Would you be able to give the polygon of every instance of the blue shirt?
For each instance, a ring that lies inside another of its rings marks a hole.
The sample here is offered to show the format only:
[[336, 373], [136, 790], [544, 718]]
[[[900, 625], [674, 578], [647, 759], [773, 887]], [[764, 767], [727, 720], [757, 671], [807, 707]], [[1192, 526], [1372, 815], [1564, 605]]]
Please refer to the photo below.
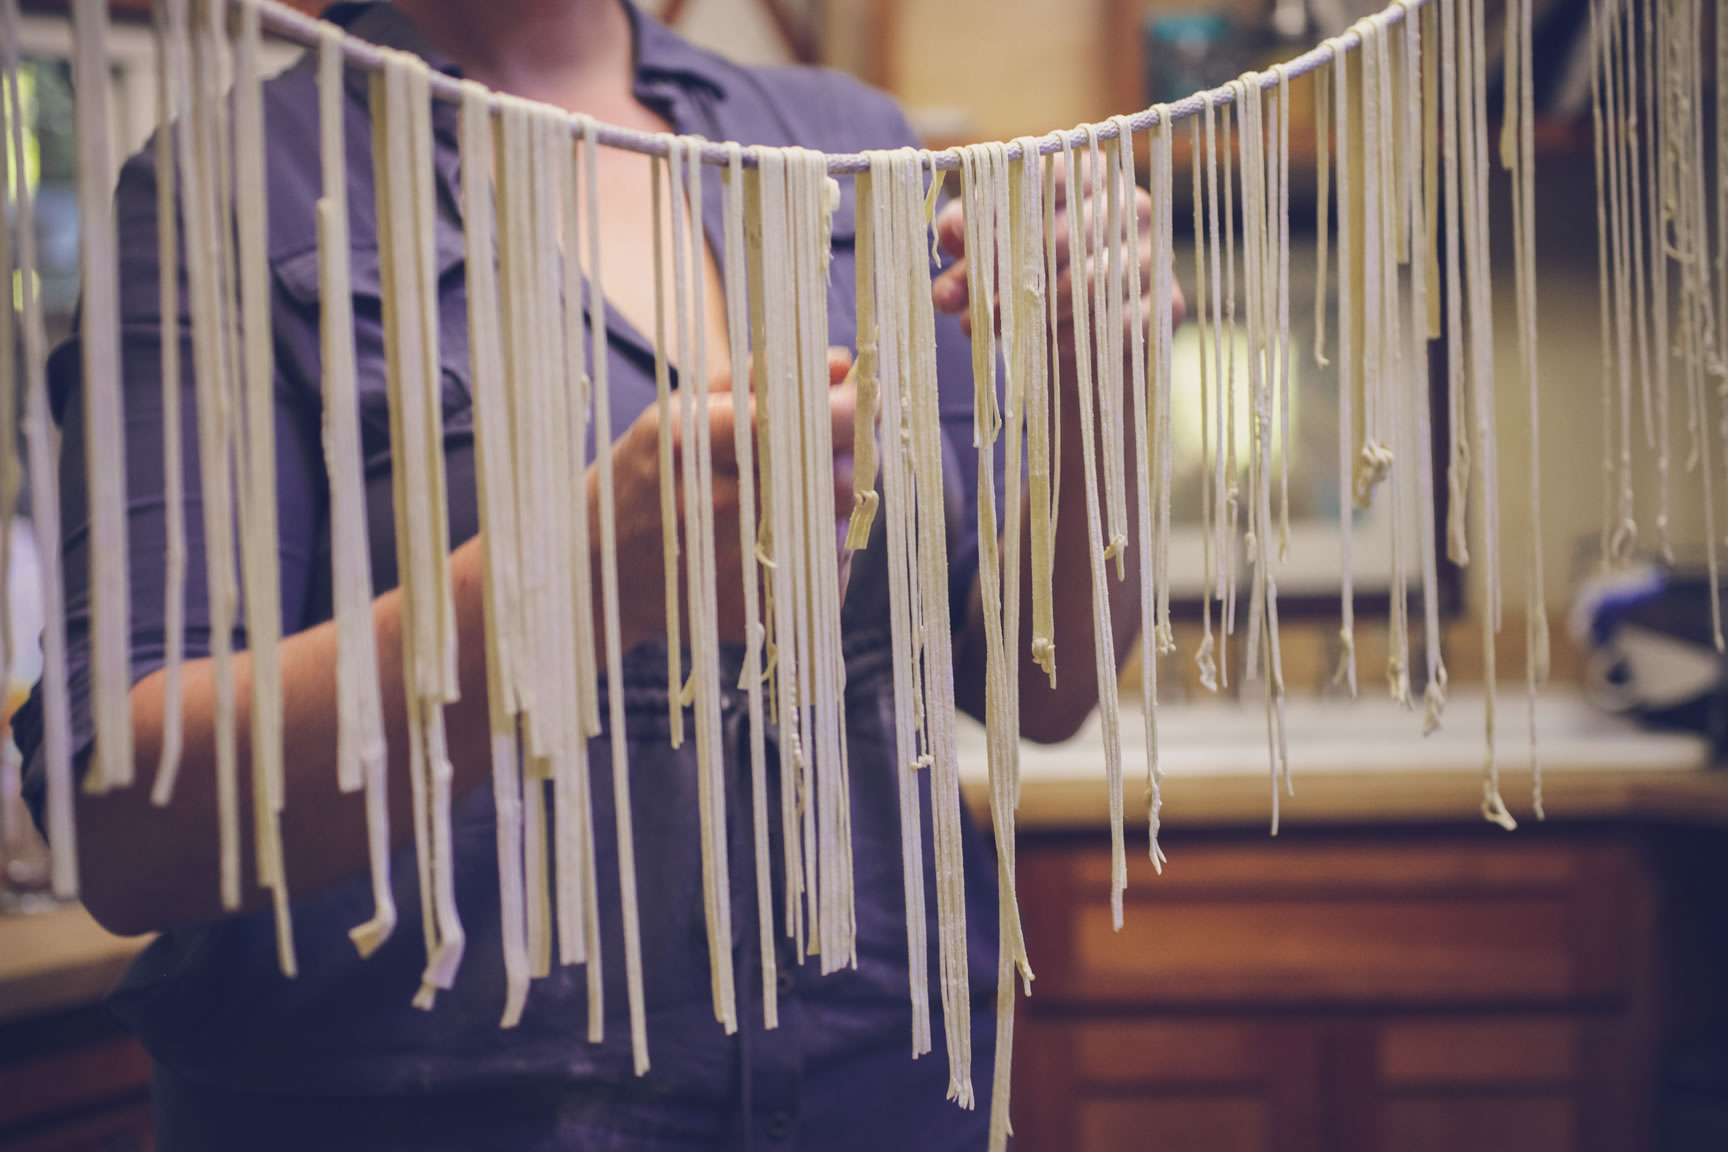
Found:
[[[458, 979], [429, 1013], [410, 1007], [425, 957], [411, 849], [392, 861], [399, 926], [386, 946], [363, 962], [346, 933], [371, 915], [370, 881], [362, 875], [292, 903], [300, 977], [279, 974], [268, 910], [164, 934], [140, 956], [111, 1000], [157, 1059], [164, 1147], [572, 1147], [859, 1146], [981, 1146], [988, 1109], [996, 950], [994, 863], [985, 840], [967, 823], [968, 923], [974, 994], [976, 1113], [943, 1102], [947, 1074], [937, 998], [934, 1053], [912, 1062], [884, 557], [880, 540], [856, 557], [843, 616], [859, 967], [824, 977], [780, 936], [780, 1029], [763, 1031], [745, 708], [730, 686], [724, 699], [731, 893], [741, 1034], [727, 1038], [713, 1018], [701, 883], [694, 746], [669, 747], [664, 648], [646, 645], [627, 656], [624, 669], [652, 1073], [639, 1081], [630, 1062], [607, 738], [591, 745], [606, 991], [606, 1041], [589, 1045], [584, 972], [565, 966], [534, 982], [520, 1027], [499, 1029], [504, 992], [492, 795], [485, 785], [460, 798], [454, 818], [458, 905], [469, 943]], [[281, 598], [287, 634], [330, 618], [329, 500], [322, 453], [315, 204], [320, 192], [317, 99], [310, 60], [266, 84], [270, 256], [275, 330]], [[699, 50], [628, 5], [635, 33], [635, 94], [684, 135], [855, 152], [914, 142], [902, 115], [887, 98], [837, 74], [805, 69], [744, 69]], [[164, 538], [154, 151], [148, 147], [124, 166], [115, 199], [119, 228], [134, 682], [162, 665]], [[350, 72], [346, 132], [360, 401], [375, 592], [396, 584], [375, 209], [365, 77]], [[435, 106], [443, 405], [452, 546], [477, 532], [455, 107]], [[90, 748], [88, 530], [79, 352], [74, 339], [50, 360], [51, 390], [64, 437], [61, 470], [69, 663], [75, 749], [82, 763]], [[937, 318], [955, 601], [971, 583], [976, 565], [970, 352], [956, 322]], [[614, 437], [655, 400], [652, 345], [615, 311], [607, 310]], [[188, 546], [187, 657], [209, 651], [192, 380], [184, 382]], [[855, 342], [853, 187], [846, 179], [834, 225], [829, 307], [831, 343]], [[400, 12], [384, 4], [343, 4], [327, 15], [360, 37], [420, 54], [453, 73]], [[35, 697], [17, 721], [34, 802], [41, 798], [40, 721]], [[921, 773], [932, 985], [935, 989], [935, 879], [929, 860], [929, 773]], [[701, 219], [720, 260], [720, 180], [707, 180]]]

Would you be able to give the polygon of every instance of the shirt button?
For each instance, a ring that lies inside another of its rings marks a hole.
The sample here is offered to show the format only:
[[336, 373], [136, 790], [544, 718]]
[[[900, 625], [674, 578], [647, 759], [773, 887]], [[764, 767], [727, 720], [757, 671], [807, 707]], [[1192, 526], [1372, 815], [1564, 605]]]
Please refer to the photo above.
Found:
[[792, 972], [783, 969], [778, 972], [776, 982], [778, 990], [781, 994], [790, 994], [796, 986], [796, 979]]
[[785, 1112], [776, 1112], [769, 1117], [766, 1126], [767, 1135], [772, 1139], [779, 1140], [785, 1138], [790, 1131], [792, 1122], [790, 1116]]

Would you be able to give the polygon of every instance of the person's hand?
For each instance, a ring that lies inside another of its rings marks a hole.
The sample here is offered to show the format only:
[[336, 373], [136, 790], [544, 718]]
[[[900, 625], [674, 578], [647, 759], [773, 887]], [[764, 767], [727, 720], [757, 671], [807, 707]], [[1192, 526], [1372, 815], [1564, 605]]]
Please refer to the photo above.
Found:
[[[1076, 271], [1069, 246], [1068, 213], [1077, 211], [1083, 243], [1090, 243], [1092, 213], [1107, 212], [1106, 191], [1090, 178], [1090, 166], [1082, 156], [1075, 190], [1082, 196], [1078, 204], [1068, 203], [1065, 158], [1055, 157], [1054, 243], [1056, 259], [1056, 279], [1046, 290], [1055, 292], [1059, 326], [1056, 352], [1071, 364], [1075, 353], [1072, 283], [1078, 273], [1089, 292], [1093, 276], [1103, 274], [1107, 255], [1101, 252], [1086, 266]], [[940, 312], [959, 315], [963, 330], [971, 334], [965, 239], [965, 214], [963, 201], [956, 196], [938, 215], [935, 224], [939, 246], [955, 259], [933, 282], [933, 302]], [[1152, 241], [1151, 237], [1152, 201], [1146, 189], [1136, 186], [1133, 209], [1138, 239], [1137, 262], [1142, 291], [1142, 309], [1140, 317], [1124, 314], [1125, 325], [1139, 324], [1144, 328], [1151, 316]], [[1185, 300], [1178, 283], [1171, 282], [1173, 322], [1179, 325], [1185, 315]]]
[[[615, 443], [613, 452], [620, 625], [624, 650], [666, 636], [666, 616], [659, 464], [659, 407], [650, 404]], [[746, 641], [740, 545], [740, 480], [734, 433], [736, 419], [753, 419], [753, 410], [740, 413], [733, 404], [729, 373], [712, 379], [707, 416], [711, 445], [717, 616], [715, 629], [723, 643]], [[852, 454], [856, 391], [843, 385], [852, 360], [849, 350], [830, 348], [828, 358], [829, 407], [834, 451], [832, 490], [836, 520], [846, 517], [852, 507]], [[691, 535], [684, 523], [683, 452], [696, 446], [685, 444], [678, 396], [671, 404], [674, 498], [679, 520], [681, 622], [687, 639], [689, 612], [683, 572]], [[588, 470], [589, 523], [594, 561], [599, 563], [599, 476], [597, 463]], [[594, 583], [596, 613], [601, 612], [598, 572]], [[757, 506], [762, 507], [763, 494], [757, 485]]]

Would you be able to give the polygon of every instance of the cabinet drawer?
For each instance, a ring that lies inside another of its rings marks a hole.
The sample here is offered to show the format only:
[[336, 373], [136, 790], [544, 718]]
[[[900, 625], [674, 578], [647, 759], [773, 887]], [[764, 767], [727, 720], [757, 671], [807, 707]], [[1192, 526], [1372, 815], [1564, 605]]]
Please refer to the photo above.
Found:
[[1347, 844], [1175, 845], [1162, 878], [1143, 865], [1131, 869], [1123, 928], [1114, 930], [1109, 901], [1109, 855], [1103, 847], [1069, 846], [1047, 854], [1023, 853], [1021, 891], [1037, 979], [1033, 995], [1057, 1001], [1171, 1006], [1241, 1003], [1550, 1003], [1609, 1000], [1621, 994], [1630, 976], [1624, 929], [1629, 912], [1620, 868], [1626, 863], [1612, 846], [1471, 843], [1428, 846], [1368, 841]]

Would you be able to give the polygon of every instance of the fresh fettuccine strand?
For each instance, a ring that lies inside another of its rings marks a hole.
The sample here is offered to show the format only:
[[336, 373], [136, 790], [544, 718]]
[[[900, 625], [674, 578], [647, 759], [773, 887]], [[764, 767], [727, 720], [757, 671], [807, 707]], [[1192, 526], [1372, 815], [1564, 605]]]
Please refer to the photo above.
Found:
[[[1107, 203], [1102, 213], [1094, 202], [1088, 209], [1093, 257], [1098, 263], [1090, 279], [1092, 292], [1091, 322], [1093, 326], [1097, 395], [1098, 443], [1106, 516], [1105, 557], [1116, 559], [1118, 580], [1125, 576], [1126, 519], [1123, 468], [1124, 445], [1120, 412], [1123, 374], [1119, 229], [1107, 229], [1110, 213], [1107, 173], [1114, 159], [1100, 144], [1096, 125], [1087, 125], [1088, 146], [1085, 185], [1095, 193], [1104, 187]], [[1097, 266], [1109, 268], [1108, 275], [1097, 275]], [[1079, 204], [1071, 195], [1068, 204]]]
[[730, 144], [724, 194], [724, 277], [734, 419], [734, 443], [739, 479], [740, 561], [747, 642], [739, 683], [746, 694], [758, 924], [758, 947], [761, 957], [765, 1028], [778, 1027], [777, 961], [774, 936], [762, 684], [762, 636], [756, 549], [756, 504], [750, 400], [747, 258], [744, 227], [744, 175], [741, 146]]
[[74, 0], [71, 7], [73, 22], [73, 88], [80, 95], [76, 102], [77, 187], [81, 284], [79, 324], [88, 478], [92, 718], [96, 737], [94, 759], [84, 782], [92, 794], [130, 785], [134, 775], [130, 706], [129, 621], [129, 559], [125, 534], [126, 482], [123, 385], [119, 349], [119, 295], [114, 212], [110, 203], [112, 147], [107, 95], [109, 91], [108, 10], [103, 0]]
[[911, 354], [909, 289], [915, 264], [928, 259], [922, 243], [921, 179], [916, 153], [908, 149], [893, 153], [871, 153], [871, 171], [858, 190], [859, 242], [868, 241], [876, 315], [880, 323], [879, 350], [882, 387], [883, 449], [882, 472], [885, 504], [891, 640], [894, 667], [895, 775], [900, 808], [900, 833], [909, 963], [913, 1057], [931, 1050], [927, 928], [919, 791], [914, 773], [919, 763], [920, 708], [915, 613], [918, 571], [914, 553], [917, 546], [909, 399], [906, 389]]
[[1351, 206], [1354, 189], [1352, 103], [1349, 82], [1349, 62], [1341, 40], [1328, 41], [1333, 50], [1333, 86], [1332, 105], [1336, 154], [1336, 178], [1339, 339], [1338, 470], [1341, 593], [1340, 658], [1333, 682], [1346, 684], [1353, 699], [1358, 690], [1354, 635], [1354, 583], [1353, 534], [1355, 506], [1352, 496], [1354, 470], [1355, 378], [1361, 369], [1354, 345], [1355, 327], [1354, 258], [1356, 228], [1352, 222]]
[[[1151, 458], [1156, 467], [1157, 532], [1155, 573], [1159, 650], [1175, 649], [1170, 618], [1170, 551], [1174, 438], [1173, 289], [1175, 281], [1173, 215], [1174, 193], [1173, 139], [1175, 129], [1164, 106], [1153, 134], [1149, 195], [1152, 203], [1152, 333], [1150, 418], [1152, 433]], [[1148, 852], [1155, 869], [1161, 872], [1165, 857], [1159, 842], [1162, 813], [1162, 769], [1156, 719], [1158, 685], [1156, 655], [1144, 667], [1143, 704], [1146, 711]], [[1142, 566], [1153, 562], [1143, 547], [1141, 557]], [[1141, 488], [1143, 506], [1154, 489]], [[1137, 325], [1140, 309], [1137, 297], [1134, 310]], [[1132, 186], [1132, 171], [1126, 173], [1126, 181]], [[1150, 518], [1142, 511], [1142, 526]]]
[[[1190, 118], [1190, 155], [1191, 159], [1194, 261], [1196, 282], [1195, 313], [1197, 327], [1199, 396], [1201, 413], [1200, 487], [1203, 563], [1203, 584], [1201, 595], [1203, 633], [1194, 659], [1202, 686], [1214, 693], [1217, 689], [1216, 641], [1211, 623], [1217, 567], [1220, 563], [1214, 534], [1211, 384], [1207, 351], [1207, 263], [1203, 154], [1200, 117]], [[1210, 113], [1210, 97], [1205, 102]]]
[[510, 426], [493, 243], [493, 137], [487, 90], [469, 80], [463, 84], [459, 142], [466, 177], [462, 182], [476, 477], [480, 531], [483, 542], [483, 590], [490, 741], [497, 834], [502, 946], [506, 978], [506, 998], [501, 1025], [513, 1027], [520, 1019], [530, 985], [526, 927], [527, 915], [522, 837], [523, 808], [511, 659], [520, 613], [515, 551], [517, 538], [510, 447]]
[[192, 93], [188, 129], [177, 134], [181, 198], [192, 335], [207, 588], [209, 597], [211, 674], [215, 687], [215, 746], [219, 855], [219, 891], [224, 910], [238, 910], [241, 898], [241, 873], [237, 730], [232, 656], [238, 592], [235, 583], [233, 437], [233, 385], [236, 373], [229, 355], [233, 325], [232, 300], [224, 286], [224, 256], [232, 210], [231, 189], [225, 179], [229, 136], [225, 78], [229, 72], [220, 0], [199, 0], [191, 56]]
[[[177, 121], [184, 131], [188, 106], [186, 88], [189, 66], [189, 14], [187, 0], [167, 0], [153, 9], [157, 41], [158, 123], [156, 136], [158, 261], [161, 340], [164, 502], [166, 546], [164, 621], [164, 710], [161, 749], [152, 800], [163, 805], [171, 797], [181, 757], [183, 736], [183, 663], [185, 635], [186, 563], [182, 396], [183, 379], [180, 321], [180, 252], [174, 131]], [[13, 415], [17, 410], [15, 394], [11, 389], [0, 402], [7, 459], [0, 481], [0, 571], [9, 571], [10, 517], [17, 498], [17, 467], [9, 454], [17, 439]], [[12, 667], [13, 643], [8, 616], [1, 654], [0, 667]], [[0, 351], [7, 359], [5, 370], [11, 368], [11, 350]]]
[[339, 32], [333, 26], [321, 30], [318, 63], [323, 194], [318, 206], [321, 331], [324, 383], [324, 447], [330, 494], [333, 612], [338, 634], [337, 690], [338, 694], [337, 776], [343, 791], [365, 790], [368, 848], [374, 903], [374, 917], [349, 932], [362, 956], [370, 955], [392, 932], [398, 916], [391, 887], [387, 763], [371, 597], [372, 581], [360, 440], [350, 277], [346, 157], [343, 123], [346, 94]]
[[668, 167], [671, 180], [672, 252], [677, 313], [684, 485], [692, 681], [695, 712], [702, 850], [714, 1012], [729, 1035], [738, 1029], [731, 961], [732, 939], [721, 714], [714, 534], [713, 484], [707, 371], [705, 282], [701, 231], [690, 225], [699, 215], [702, 194], [700, 165], [687, 146], [674, 138], [669, 143]]
[[593, 369], [601, 541], [602, 604], [605, 637], [610, 733], [628, 1000], [635, 1072], [640, 1076], [650, 1068], [646, 1035], [640, 933], [624, 703], [616, 538], [616, 511], [612, 455], [606, 330], [601, 302], [605, 299], [602, 269], [596, 126], [592, 119], [581, 117], [588, 240], [591, 352]]
[[[1114, 645], [1104, 564], [1107, 555], [1102, 538], [1104, 530], [1098, 496], [1098, 455], [1094, 416], [1095, 408], [1090, 335], [1091, 322], [1083, 276], [1071, 280], [1085, 493], [1093, 607], [1095, 675], [1101, 688], [1115, 684]], [[1104, 744], [1104, 766], [1109, 796], [1112, 846], [1111, 908], [1113, 925], [1120, 929], [1126, 876], [1119, 723], [1117, 692], [1100, 690], [1100, 713]], [[1075, 267], [1089, 267], [1088, 257], [1097, 258], [1096, 243], [1089, 252], [1084, 246], [1078, 211], [1067, 213], [1070, 258]], [[1065, 135], [1063, 149], [1067, 177], [1067, 204], [1079, 204], [1079, 188], [1072, 149]]]
[[666, 630], [668, 703], [671, 747], [681, 747], [683, 736], [683, 715], [681, 658], [682, 648], [678, 578], [679, 529], [673, 471], [673, 441], [674, 427], [670, 399], [670, 345], [666, 331], [665, 238], [667, 229], [663, 166], [660, 160], [651, 160], [652, 242], [654, 301], [654, 367], [658, 414], [659, 499], [662, 524], [662, 553]]
[[[602, 733], [599, 717], [593, 578], [593, 549], [588, 498], [588, 439], [595, 431], [592, 419], [592, 383], [587, 357], [584, 286], [579, 145], [571, 146], [568, 119], [552, 114], [548, 123], [550, 161], [556, 165], [560, 178], [561, 207], [558, 215], [562, 256], [563, 333], [565, 337], [563, 388], [566, 399], [568, 466], [562, 472], [571, 513], [569, 518], [571, 570], [568, 641], [572, 647], [578, 711], [566, 721], [566, 772], [572, 810], [566, 815], [575, 827], [564, 830], [565, 854], [574, 855], [577, 912], [581, 918], [581, 946], [572, 957], [585, 964], [591, 1034], [604, 1014], [598, 864], [594, 831], [591, 740]], [[572, 838], [580, 842], [573, 854], [569, 846]]]
[[280, 647], [282, 625], [279, 583], [274, 411], [275, 390], [266, 225], [259, 17], [255, 0], [243, 0], [235, 56], [235, 194], [241, 346], [242, 400], [240, 448], [241, 562], [252, 700], [249, 740], [255, 844], [259, 881], [271, 890], [277, 928], [279, 963], [285, 975], [293, 976], [296, 967], [280, 832], [280, 814], [284, 803], [283, 694]]
[[[18, 178], [13, 188], [16, 232], [14, 267], [0, 266], [9, 284], [17, 272], [18, 329], [17, 352], [24, 376], [24, 431], [35, 524], [38, 533], [43, 625], [42, 636], [43, 761], [46, 779], [45, 824], [51, 851], [50, 879], [55, 896], [70, 901], [78, 892], [78, 874], [69, 706], [59, 518], [58, 436], [47, 392], [44, 366], [47, 351], [38, 285], [33, 190], [26, 179]], [[15, 0], [0, 0], [0, 96], [15, 114], [8, 116], [0, 149], [6, 155], [5, 169], [20, 174], [24, 171], [26, 152], [19, 78], [19, 16]]]

